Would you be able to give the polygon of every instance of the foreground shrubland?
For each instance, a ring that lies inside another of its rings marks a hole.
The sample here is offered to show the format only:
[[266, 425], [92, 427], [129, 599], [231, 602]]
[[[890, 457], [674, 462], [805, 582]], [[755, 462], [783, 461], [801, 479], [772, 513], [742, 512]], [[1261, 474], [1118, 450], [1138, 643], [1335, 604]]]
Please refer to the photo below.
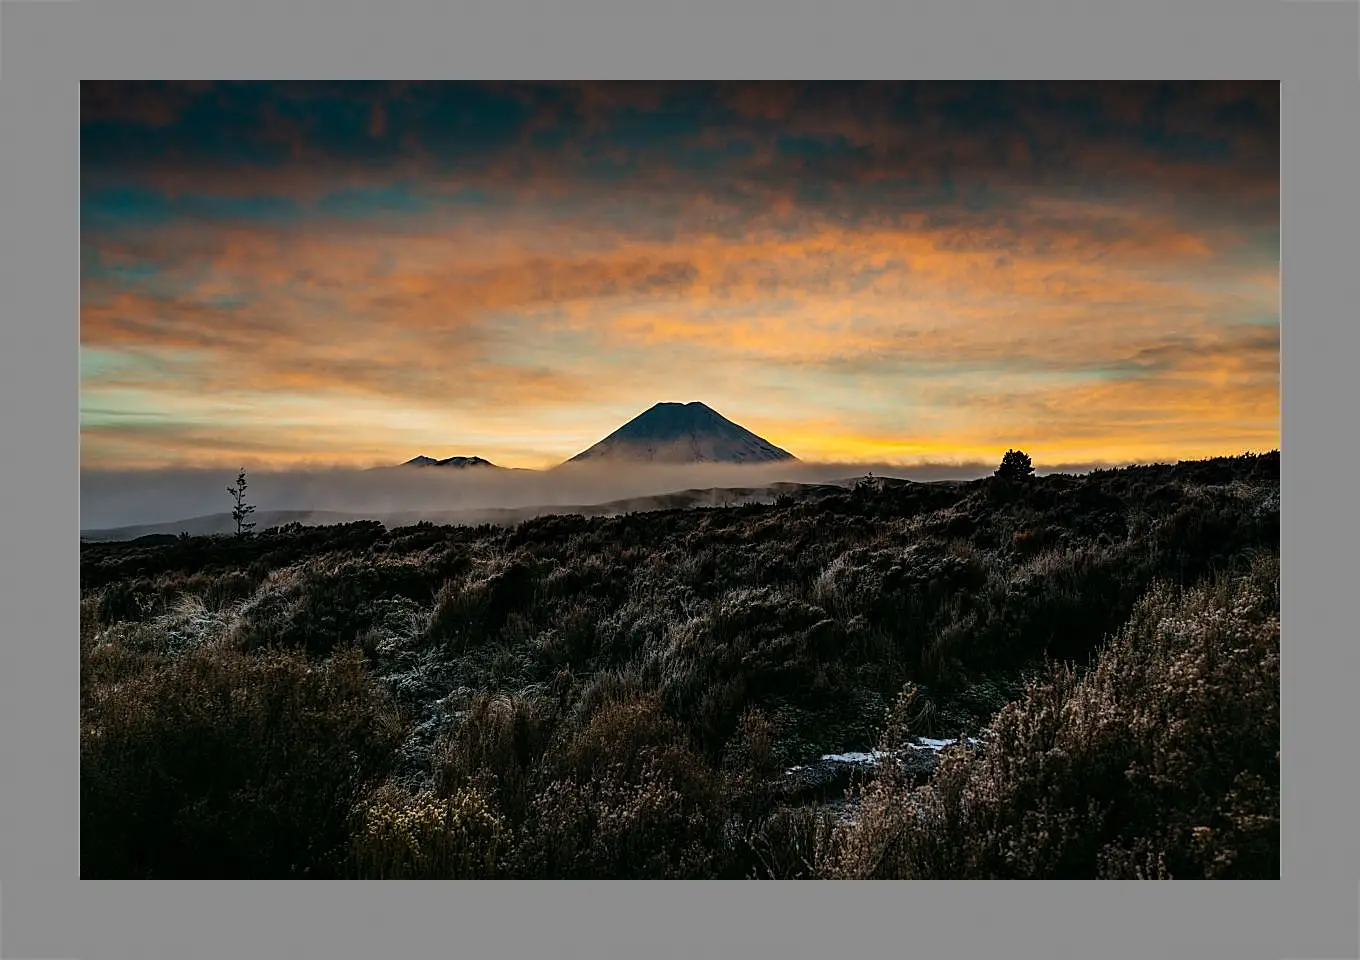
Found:
[[[612, 518], [549, 517], [512, 527], [292, 528], [246, 537], [82, 546], [82, 869], [86, 877], [1278, 877], [1278, 454], [1090, 474], [957, 484], [890, 484], [735, 508], [663, 512]], [[827, 753], [877, 746], [887, 760], [832, 796], [800, 795], [783, 772]], [[892, 761], [899, 742], [920, 736], [970, 739], [946, 750], [928, 780]]]

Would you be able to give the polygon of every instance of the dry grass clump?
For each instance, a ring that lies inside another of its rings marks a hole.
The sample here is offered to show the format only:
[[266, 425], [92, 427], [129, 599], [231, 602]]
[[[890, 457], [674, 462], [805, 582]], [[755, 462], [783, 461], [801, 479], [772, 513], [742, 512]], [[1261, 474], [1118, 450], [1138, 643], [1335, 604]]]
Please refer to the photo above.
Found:
[[534, 800], [531, 818], [518, 851], [517, 872], [522, 876], [592, 879], [683, 879], [713, 877], [720, 873], [725, 858], [724, 832], [728, 812], [721, 777], [691, 750], [681, 744], [643, 750], [635, 776], [629, 776], [622, 762], [611, 765], [605, 774], [587, 781], [571, 776], [549, 782]]
[[439, 742], [434, 759], [435, 786], [444, 796], [473, 785], [488, 796], [516, 823], [526, 816], [536, 790], [536, 770], [551, 744], [557, 727], [555, 706], [549, 700], [513, 694], [481, 694], [474, 695], [456, 726]]
[[1246, 575], [1222, 578], [1187, 591], [1158, 584], [1138, 606], [1129, 622], [1086, 672], [1060, 665], [995, 717], [978, 751], [960, 750], [945, 758], [928, 787], [915, 790], [887, 775], [868, 787], [858, 823], [845, 829], [837, 856], [823, 871], [830, 876], [918, 878], [1270, 878], [1279, 876], [1279, 560], [1263, 556]]

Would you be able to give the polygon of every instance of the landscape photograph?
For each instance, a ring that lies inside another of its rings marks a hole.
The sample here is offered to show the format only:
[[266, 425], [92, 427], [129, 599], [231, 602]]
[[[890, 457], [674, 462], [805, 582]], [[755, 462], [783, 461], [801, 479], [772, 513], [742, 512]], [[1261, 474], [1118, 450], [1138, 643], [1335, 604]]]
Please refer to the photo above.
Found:
[[1280, 102], [1278, 82], [118, 82], [80, 84], [80, 850], [85, 879], [1275, 879], [1280, 877]]

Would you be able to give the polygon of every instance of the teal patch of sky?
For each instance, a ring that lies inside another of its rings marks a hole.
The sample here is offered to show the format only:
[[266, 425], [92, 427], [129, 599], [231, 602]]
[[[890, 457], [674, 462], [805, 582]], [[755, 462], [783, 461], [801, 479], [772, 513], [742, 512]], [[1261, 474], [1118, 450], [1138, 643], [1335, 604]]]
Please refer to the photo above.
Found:
[[673, 103], [654, 110], [642, 110], [628, 105], [611, 113], [604, 139], [610, 144], [627, 149], [642, 149], [666, 146], [678, 149], [702, 133], [707, 125], [705, 111], [691, 104]]
[[1217, 253], [1218, 260], [1226, 265], [1255, 269], [1277, 269], [1280, 261], [1280, 230], [1278, 223], [1272, 226], [1240, 231], [1234, 239], [1233, 243], [1224, 245]]
[[998, 131], [1014, 129], [1020, 124], [1021, 114], [1013, 86], [1003, 82], [978, 82], [950, 86], [938, 110], [942, 126], [946, 131], [993, 134]]
[[1140, 139], [1142, 144], [1164, 159], [1183, 161], [1214, 162], [1231, 160], [1231, 143], [1225, 138], [1184, 131], [1169, 131], [1162, 129], [1145, 130]]
[[291, 198], [275, 196], [251, 196], [239, 197], [200, 195], [187, 195], [171, 199], [155, 190], [131, 187], [118, 187], [97, 190], [83, 195], [81, 199], [81, 220], [83, 229], [99, 230], [104, 228], [157, 226], [181, 220], [205, 220], [278, 223], [299, 219], [302, 214], [302, 206]]
[[141, 379], [152, 376], [172, 380], [192, 370], [194, 365], [205, 360], [205, 352], [188, 349], [169, 350], [152, 347], [147, 348], [117, 349], [82, 345], [80, 351], [82, 385], [87, 381], [111, 383], [128, 378]]
[[799, 205], [816, 206], [826, 204], [832, 199], [831, 192], [826, 183], [812, 180], [801, 180], [796, 183], [793, 191], [795, 200]]
[[450, 191], [443, 191], [430, 198], [431, 202], [437, 202], [444, 205], [485, 207], [493, 201], [493, 194], [486, 189], [478, 186], [465, 185]]
[[1156, 379], [1164, 377], [1176, 369], [1178, 365], [1173, 353], [1162, 354], [1154, 353], [1147, 356], [1087, 364], [1079, 363], [1076, 369], [1052, 378], [1059, 381], [1070, 380], [1103, 381], [1109, 382], [1142, 379]]
[[1041, 127], [1029, 143], [1033, 147], [1049, 140], [1051, 135], [1051, 128], [1064, 129], [1084, 139], [1100, 140], [1123, 134], [1127, 128], [1124, 121], [1113, 116], [1109, 108], [1108, 93], [1099, 85], [1092, 85], [1074, 91], [1071, 85], [1060, 84], [1056, 86], [1040, 85], [1031, 88], [1031, 105], [1034, 112], [1027, 127]]
[[1245, 131], [1278, 130], [1279, 121], [1278, 108], [1278, 97], [1274, 98], [1273, 111], [1263, 108], [1260, 100], [1249, 97], [1243, 97], [1215, 108], [1212, 114], [1212, 120], [1215, 125], [1226, 130]]
[[755, 147], [748, 138], [732, 137], [717, 145], [688, 145], [676, 154], [676, 165], [697, 172], [712, 172], [721, 169], [724, 164], [739, 160], [747, 159], [754, 155]]
[[80, 413], [80, 423], [82, 427], [101, 427], [118, 425], [130, 421], [165, 420], [170, 419], [170, 414], [160, 410], [141, 410], [121, 409], [105, 406], [82, 406]]
[[98, 246], [93, 244], [83, 244], [81, 254], [81, 274], [83, 279], [106, 281], [116, 285], [138, 285], [156, 278], [161, 272], [160, 266], [153, 261], [137, 260], [130, 262], [109, 263], [105, 261]]
[[354, 96], [350, 90], [339, 95], [293, 101], [283, 98], [275, 102], [274, 108], [298, 125], [309, 147], [331, 158], [352, 159], [393, 159], [398, 149], [398, 143], [391, 128], [380, 133], [372, 128], [373, 111], [367, 100]]
[[513, 95], [478, 86], [458, 84], [424, 86], [382, 103], [387, 119], [386, 130], [374, 130], [372, 106], [351, 85], [322, 89], [319, 96], [290, 97], [290, 89], [267, 83], [220, 84], [211, 94], [189, 103], [169, 126], [155, 127], [125, 122], [88, 121], [82, 125], [82, 164], [85, 169], [113, 172], [172, 159], [179, 165], [282, 167], [292, 159], [292, 144], [267, 135], [266, 110], [271, 110], [296, 124], [309, 148], [331, 158], [371, 161], [398, 159], [404, 152], [405, 137], [412, 136], [430, 152], [449, 163], [482, 159], [495, 148], [513, 146], [529, 114], [526, 106]]
[[594, 182], [613, 183], [624, 179], [638, 176], [644, 169], [637, 151], [629, 150], [623, 152], [621, 157], [616, 144], [607, 142], [600, 144], [582, 144], [579, 152], [580, 156], [576, 163], [576, 173], [582, 178]]
[[962, 208], [971, 213], [978, 213], [995, 209], [1000, 204], [1000, 199], [986, 182], [976, 181], [970, 183], [963, 191], [960, 198]]
[[265, 139], [260, 136], [263, 113], [266, 107], [279, 108], [276, 88], [271, 84], [242, 83], [221, 85], [214, 90], [214, 95], [194, 100], [185, 107], [174, 124], [165, 129], [165, 138], [188, 158], [209, 158], [218, 162], [272, 165], [281, 164], [290, 157], [290, 144]]
[[830, 159], [860, 158], [868, 154], [866, 148], [852, 143], [844, 136], [838, 135], [821, 137], [795, 134], [781, 134], [774, 139], [774, 146], [777, 153], [785, 156], [797, 158], [807, 163], [815, 163]]
[[80, 365], [82, 381], [88, 379], [100, 379], [125, 373], [136, 369], [137, 360], [124, 352], [81, 345], [80, 350]]
[[223, 85], [211, 95], [187, 103], [170, 125], [150, 126], [120, 121], [93, 120], [81, 123], [81, 161], [94, 167], [117, 166], [133, 167], [173, 157], [180, 163], [193, 163], [207, 160], [218, 163], [277, 166], [290, 157], [289, 144], [268, 140], [260, 136], [260, 122], [264, 105], [274, 103], [272, 86], [265, 84]]
[[[856, 210], [862, 216], [890, 213], [925, 213], [929, 219], [927, 226], [962, 225], [967, 219], [965, 213], [977, 213], [991, 208], [978, 204], [975, 209], [963, 211], [958, 204], [958, 194], [952, 183], [918, 174], [911, 174], [881, 180], [872, 184], [850, 184], [843, 188], [846, 210]], [[995, 204], [1000, 203], [994, 195], [989, 195], [988, 200]]]
[[82, 230], [88, 230], [108, 226], [138, 226], [165, 223], [174, 219], [170, 202], [165, 196], [156, 191], [137, 188], [124, 187], [104, 189], [82, 194], [80, 203]]
[[[572, 233], [570, 253], [579, 255], [587, 251], [614, 250], [632, 240], [643, 242], [662, 242], [674, 240], [677, 234], [676, 222], [691, 197], [643, 195], [607, 190], [596, 191], [584, 190], [537, 199], [531, 204], [519, 204], [513, 196], [493, 189], [486, 194], [485, 209], [508, 209], [515, 221], [524, 218], [538, 228], [534, 244], [555, 247], [555, 228], [585, 226], [590, 232], [584, 235]], [[604, 223], [615, 229], [609, 232], [593, 230]]]
[[832, 183], [841, 188], [851, 187], [862, 179], [860, 172], [869, 157], [869, 147], [852, 143], [842, 136], [820, 137], [782, 135], [776, 137], [774, 145], [777, 152], [783, 158], [797, 161], [797, 169], [789, 176], [801, 186], [816, 182], [819, 186]]
[[386, 186], [346, 188], [326, 194], [311, 205], [308, 212], [324, 218], [378, 225], [384, 230], [399, 232], [404, 225], [417, 229], [429, 227], [433, 224], [455, 222], [462, 216], [484, 213], [493, 208], [513, 202], [510, 196], [494, 188], [466, 185], [452, 187], [414, 182], [404, 182]]
[[514, 145], [531, 114], [529, 106], [512, 94], [472, 85], [452, 84], [417, 88], [404, 97], [387, 101], [388, 129], [413, 134], [424, 148], [450, 162], [482, 156], [496, 148]]
[[202, 418], [193, 418], [164, 410], [164, 398], [137, 390], [121, 389], [114, 391], [92, 391], [89, 396], [83, 395], [79, 418], [79, 427], [82, 433], [124, 433], [133, 432], [146, 434], [169, 433], [205, 423]]
[[[314, 211], [324, 215], [348, 219], [362, 219], [391, 214], [412, 214], [426, 212], [434, 206], [430, 198], [417, 192], [408, 183], [395, 183], [387, 186], [346, 188], [329, 193], [319, 198], [314, 205]], [[445, 195], [440, 197], [440, 202], [446, 204], [459, 202], [455, 196]]]
[[128, 264], [113, 264], [103, 261], [96, 244], [83, 244], [81, 271], [82, 284], [81, 299], [83, 305], [94, 306], [107, 304], [112, 296], [126, 292], [134, 292], [154, 299], [168, 302], [190, 297], [209, 274], [209, 265], [203, 260], [168, 270], [154, 261], [138, 260]]
[[539, 128], [532, 131], [529, 136], [529, 141], [531, 148], [547, 152], [554, 152], [558, 151], [567, 144], [569, 137], [568, 131], [561, 125], [548, 128]]

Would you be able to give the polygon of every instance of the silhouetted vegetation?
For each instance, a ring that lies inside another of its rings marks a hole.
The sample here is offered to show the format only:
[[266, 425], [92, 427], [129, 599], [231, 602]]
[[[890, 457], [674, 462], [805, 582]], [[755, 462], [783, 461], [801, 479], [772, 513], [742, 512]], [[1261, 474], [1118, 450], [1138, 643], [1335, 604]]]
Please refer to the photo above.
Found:
[[[887, 480], [780, 495], [778, 503], [597, 518], [551, 516], [508, 527], [291, 526], [242, 537], [176, 537], [82, 545], [82, 868], [84, 877], [1278, 877], [1278, 608], [1279, 454], [1090, 473], [924, 485]], [[815, 792], [786, 772], [832, 752], [880, 748], [881, 766]], [[974, 738], [944, 750], [932, 774], [893, 759], [910, 737]]]
[[255, 527], [256, 523], [247, 519], [256, 510], [255, 506], [246, 502], [245, 495], [248, 486], [244, 469], [239, 472], [235, 485], [227, 488], [227, 492], [233, 499], [232, 519], [236, 526], [236, 535], [240, 536], [245, 534]]
[[1022, 451], [1014, 450], [1008, 450], [1003, 456], [1001, 463], [995, 475], [1007, 480], [1017, 480], [1026, 478], [1032, 475], [1034, 471], [1030, 457]]

